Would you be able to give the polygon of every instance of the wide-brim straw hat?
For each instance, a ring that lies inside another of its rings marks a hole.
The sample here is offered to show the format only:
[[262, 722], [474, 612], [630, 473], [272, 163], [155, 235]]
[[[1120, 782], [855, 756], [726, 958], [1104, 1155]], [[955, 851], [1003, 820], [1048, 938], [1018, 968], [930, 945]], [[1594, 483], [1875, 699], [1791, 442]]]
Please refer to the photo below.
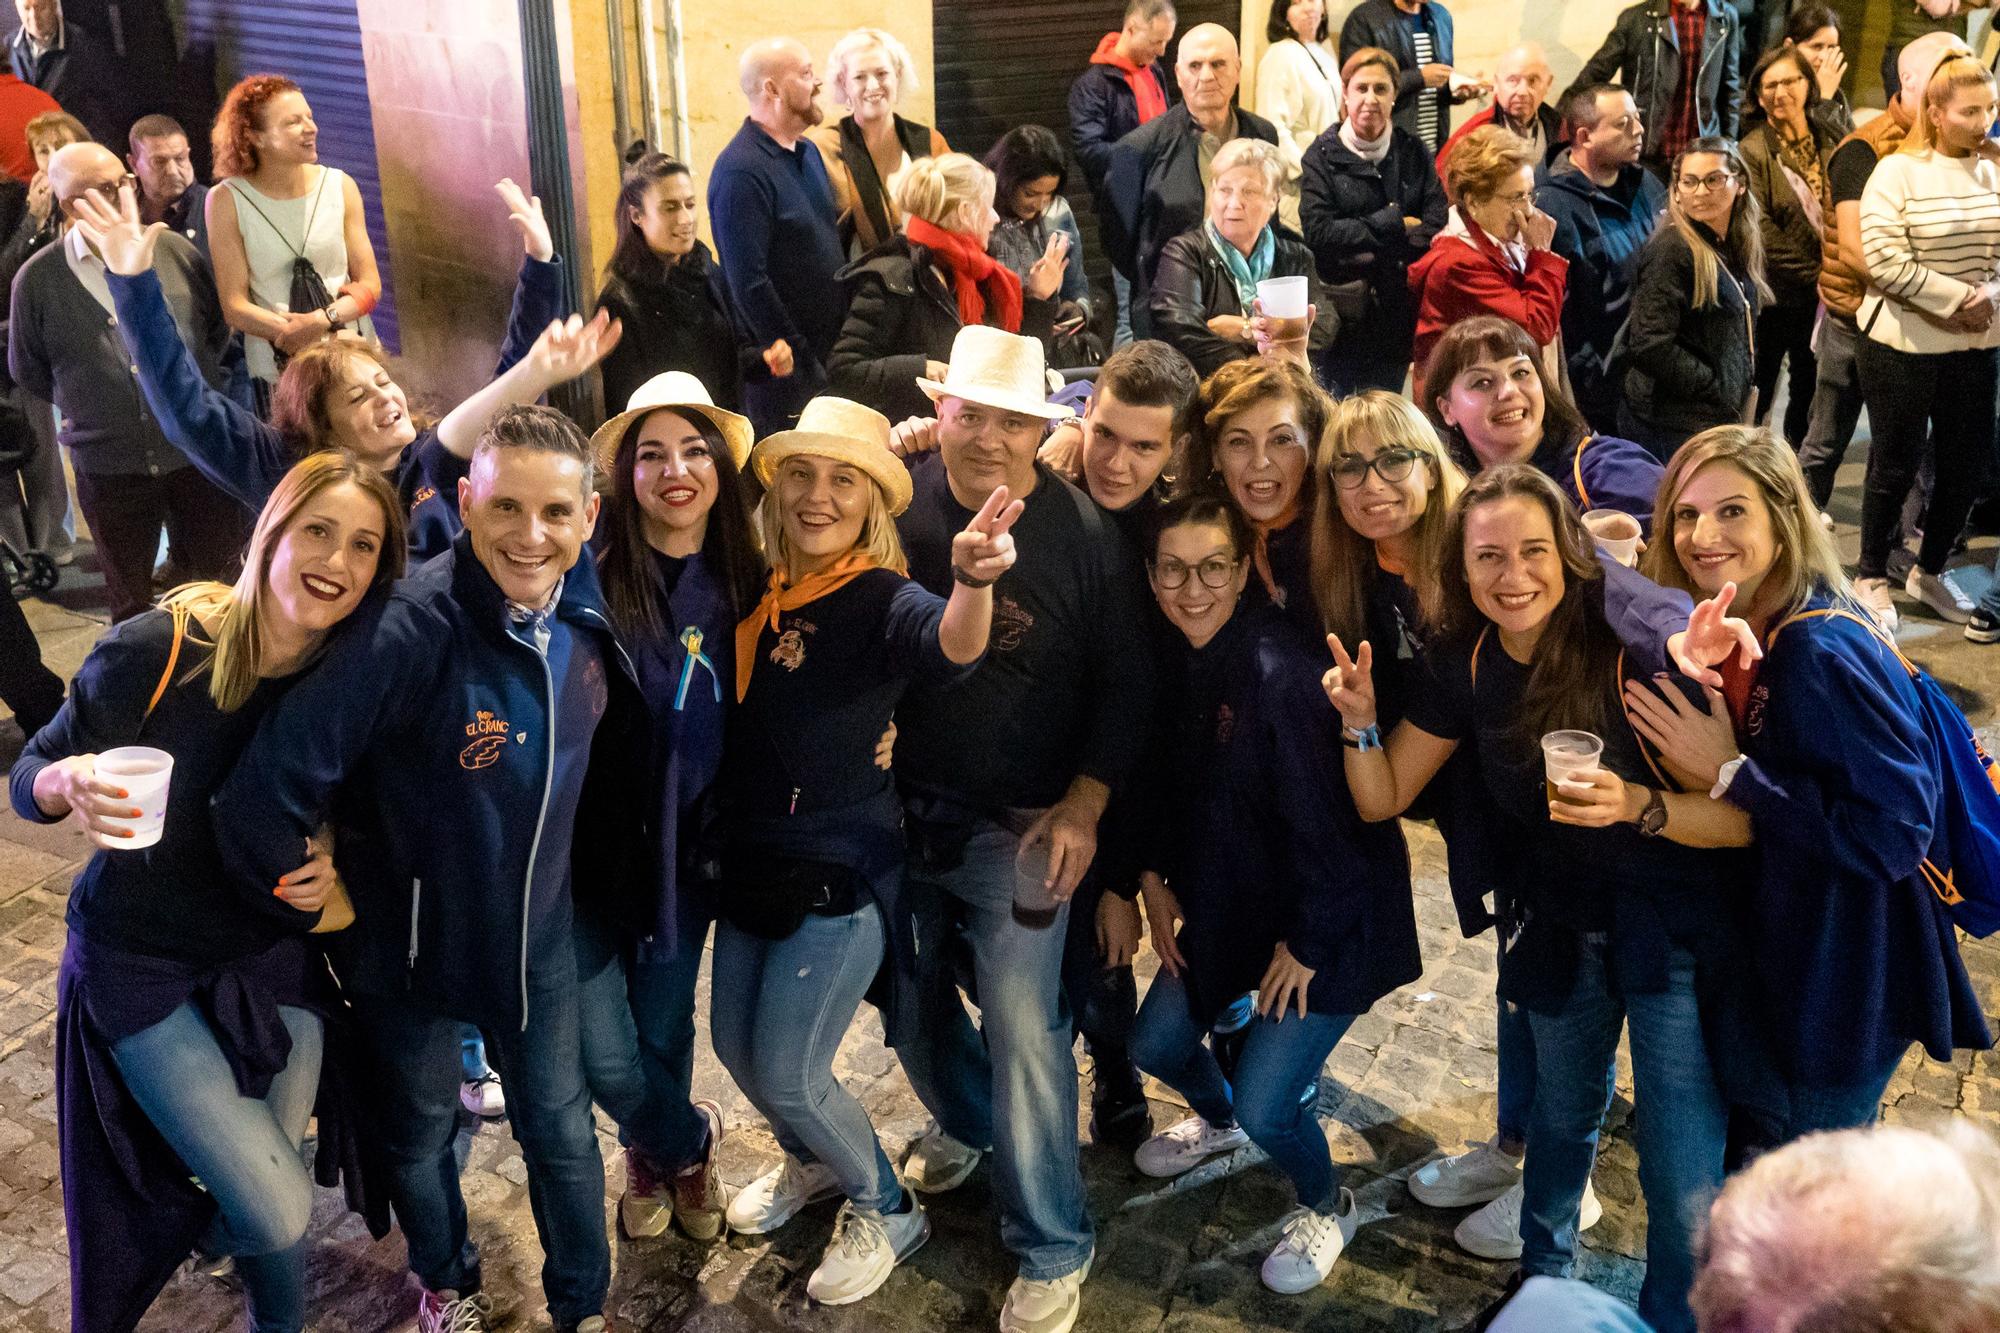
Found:
[[882, 413], [858, 403], [830, 395], [816, 397], [807, 403], [795, 428], [772, 434], [758, 443], [751, 456], [755, 475], [768, 490], [778, 467], [783, 460], [798, 455], [825, 457], [857, 468], [881, 487], [892, 516], [900, 515], [912, 501], [913, 487], [906, 465], [890, 450], [891, 422]]
[[935, 402], [946, 396], [1046, 420], [1063, 420], [1072, 414], [1069, 408], [1048, 402], [1051, 388], [1041, 341], [984, 325], [963, 326], [954, 339], [947, 375], [942, 382], [919, 377], [917, 384]]
[[683, 371], [667, 371], [653, 377], [633, 391], [626, 409], [609, 419], [592, 434], [590, 443], [596, 468], [605, 476], [611, 472], [619, 446], [629, 426], [653, 411], [664, 409], [697, 416], [708, 422], [721, 436], [738, 470], [743, 468], [751, 452], [755, 431], [748, 417], [717, 407], [700, 379]]

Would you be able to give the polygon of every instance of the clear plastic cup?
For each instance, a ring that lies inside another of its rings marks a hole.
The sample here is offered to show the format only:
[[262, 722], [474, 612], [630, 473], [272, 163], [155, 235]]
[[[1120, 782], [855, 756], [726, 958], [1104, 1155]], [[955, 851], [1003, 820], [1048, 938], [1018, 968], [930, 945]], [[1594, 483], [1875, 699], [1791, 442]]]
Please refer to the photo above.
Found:
[[1309, 294], [1307, 278], [1303, 276], [1264, 278], [1257, 285], [1257, 304], [1262, 315], [1273, 321], [1273, 335], [1279, 342], [1294, 341], [1308, 334]]
[[1016, 857], [1016, 875], [1012, 915], [1020, 923], [1038, 929], [1053, 925], [1061, 904], [1047, 886], [1050, 867], [1050, 844], [1045, 840], [1030, 841], [1022, 840], [1018, 845]]
[[1618, 510], [1594, 509], [1582, 515], [1582, 522], [1592, 534], [1596, 544], [1615, 560], [1629, 568], [1635, 567], [1642, 530], [1638, 521], [1630, 515]]
[[123, 789], [140, 813], [136, 818], [108, 818], [101, 822], [116, 828], [134, 830], [131, 837], [106, 836], [92, 833], [93, 840], [110, 850], [136, 850], [156, 845], [162, 836], [174, 756], [160, 749], [142, 746], [126, 746], [104, 751], [97, 756], [94, 767], [98, 779]]
[[1546, 797], [1550, 802], [1562, 801], [1576, 805], [1563, 784], [1576, 773], [1600, 768], [1604, 741], [1594, 734], [1578, 730], [1561, 730], [1545, 734], [1541, 739], [1541, 746], [1544, 753]]

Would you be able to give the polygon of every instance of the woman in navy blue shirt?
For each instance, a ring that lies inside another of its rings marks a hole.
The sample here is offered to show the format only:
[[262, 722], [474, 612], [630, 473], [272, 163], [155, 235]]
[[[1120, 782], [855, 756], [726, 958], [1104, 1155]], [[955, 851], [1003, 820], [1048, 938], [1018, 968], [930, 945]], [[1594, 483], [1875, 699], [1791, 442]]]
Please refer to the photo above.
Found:
[[732, 1228], [755, 1235], [777, 1229], [809, 1200], [837, 1191], [846, 1196], [832, 1239], [806, 1288], [822, 1304], [846, 1304], [868, 1297], [930, 1234], [926, 1214], [894, 1174], [863, 1108], [832, 1074], [833, 1055], [883, 963], [904, 856], [900, 806], [892, 779], [869, 758], [912, 676], [948, 680], [983, 658], [992, 616], [992, 584], [1014, 561], [1010, 528], [1024, 506], [998, 487], [953, 544], [953, 595], [940, 599], [910, 579], [894, 520], [912, 498], [908, 471], [890, 451], [888, 418], [859, 404], [824, 396], [807, 403], [796, 428], [765, 438], [751, 461], [766, 490], [756, 516], [772, 570], [764, 597], [736, 629], [734, 674], [723, 686], [737, 702], [717, 779], [720, 884], [712, 985], [720, 997], [711, 1019], [716, 1053], [785, 1149], [785, 1161], [739, 1193], [727, 1212]]
[[1674, 455], [1662, 486], [1663, 505], [1643, 569], [1661, 583], [1709, 596], [1729, 588], [1767, 651], [1761, 664], [1719, 660], [1722, 691], [1708, 691], [1706, 709], [1632, 692], [1633, 723], [1692, 784], [1747, 812], [1761, 853], [1743, 912], [1747, 955], [1741, 1011], [1778, 1077], [1742, 1093], [1774, 1141], [1873, 1122], [1889, 1079], [1913, 1042], [1936, 1061], [1992, 1045], [1979, 994], [1965, 970], [1950, 917], [1919, 871], [1937, 831], [1939, 778], [1909, 671], [1856, 601], [1790, 448], [1769, 430], [1721, 425], [1694, 436]]
[[[188, 584], [161, 606], [113, 627], [86, 659], [57, 718], [33, 738], [11, 772], [11, 802], [21, 818], [51, 823], [73, 813], [102, 847], [78, 875], [68, 909], [69, 933], [58, 981], [57, 1048], [62, 1175], [77, 1327], [131, 1328], [198, 1239], [208, 1252], [236, 1256], [257, 1333], [297, 1333], [305, 1318], [303, 1235], [311, 1212], [311, 1184], [298, 1153], [319, 1081], [323, 1016], [335, 1004], [318, 951], [307, 941], [336, 885], [329, 848], [300, 846], [300, 865], [263, 896], [241, 897], [219, 863], [207, 806], [265, 713], [363, 600], [402, 573], [402, 506], [381, 473], [351, 457], [321, 452], [293, 467], [260, 514], [237, 585]], [[166, 750], [174, 760], [160, 841], [142, 850], [119, 850], [135, 811], [123, 788], [96, 770], [101, 752], [132, 744]]]

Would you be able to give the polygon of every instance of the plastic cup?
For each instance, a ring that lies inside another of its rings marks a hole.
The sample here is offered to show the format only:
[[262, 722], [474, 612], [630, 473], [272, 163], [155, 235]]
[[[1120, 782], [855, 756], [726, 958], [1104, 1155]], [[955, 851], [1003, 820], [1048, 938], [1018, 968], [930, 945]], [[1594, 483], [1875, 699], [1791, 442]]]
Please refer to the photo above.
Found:
[[1571, 800], [1563, 784], [1575, 774], [1600, 767], [1603, 743], [1599, 737], [1589, 732], [1574, 730], [1562, 730], [1545, 734], [1541, 740], [1545, 763], [1545, 782], [1547, 799], [1552, 802], [1559, 801], [1575, 804], [1582, 803]]
[[1016, 857], [1016, 875], [1012, 915], [1019, 923], [1038, 929], [1052, 925], [1056, 918], [1060, 904], [1047, 886], [1050, 864], [1050, 847], [1048, 841], [1023, 841], [1018, 846]]
[[1619, 563], [1629, 568], [1635, 567], [1642, 530], [1636, 519], [1621, 511], [1606, 509], [1595, 509], [1584, 514], [1581, 519], [1598, 546]]
[[1308, 313], [1308, 282], [1304, 275], [1263, 279], [1257, 285], [1257, 299], [1264, 315], [1274, 319], [1305, 319]]
[[97, 778], [127, 791], [131, 804], [141, 812], [136, 818], [108, 818], [102, 822], [114, 828], [134, 830], [131, 837], [92, 835], [94, 841], [110, 850], [135, 850], [157, 845], [162, 835], [174, 758], [170, 753], [151, 747], [127, 745], [99, 753], [94, 765]]

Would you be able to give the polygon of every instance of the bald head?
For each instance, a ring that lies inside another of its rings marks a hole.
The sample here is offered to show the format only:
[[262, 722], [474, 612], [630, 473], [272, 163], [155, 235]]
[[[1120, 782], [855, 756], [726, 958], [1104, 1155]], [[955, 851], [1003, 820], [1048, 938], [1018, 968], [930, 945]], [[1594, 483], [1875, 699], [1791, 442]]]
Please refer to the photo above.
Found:
[[759, 41], [746, 48], [739, 59], [739, 83], [745, 98], [755, 101], [767, 81], [774, 81], [800, 66], [810, 66], [810, 54], [800, 41], [788, 37], [776, 37]]
[[1894, 106], [1899, 121], [1905, 125], [1913, 124], [1919, 112], [1930, 79], [1944, 60], [1953, 56], [1973, 54], [1968, 45], [1954, 34], [1940, 31], [1924, 34], [1902, 47], [1897, 64], [1900, 87]]
[[1494, 100], [1508, 120], [1517, 128], [1531, 128], [1530, 123], [1546, 99], [1552, 84], [1553, 74], [1543, 49], [1539, 44], [1530, 42], [1517, 45], [1505, 52], [1496, 66]]
[[1226, 27], [1213, 23], [1202, 23], [1188, 30], [1181, 38], [1176, 65], [1176, 75], [1183, 97], [1196, 120], [1211, 130], [1226, 119], [1240, 79], [1240, 54], [1235, 38]]
[[68, 144], [51, 156], [47, 170], [52, 194], [68, 214], [72, 201], [87, 191], [98, 190], [113, 196], [127, 171], [123, 162], [110, 150], [94, 142]]
[[739, 82], [750, 109], [750, 117], [774, 137], [788, 144], [824, 118], [817, 101], [821, 85], [814, 71], [809, 51], [796, 39], [781, 37], [762, 40], [746, 48], [739, 60]]

